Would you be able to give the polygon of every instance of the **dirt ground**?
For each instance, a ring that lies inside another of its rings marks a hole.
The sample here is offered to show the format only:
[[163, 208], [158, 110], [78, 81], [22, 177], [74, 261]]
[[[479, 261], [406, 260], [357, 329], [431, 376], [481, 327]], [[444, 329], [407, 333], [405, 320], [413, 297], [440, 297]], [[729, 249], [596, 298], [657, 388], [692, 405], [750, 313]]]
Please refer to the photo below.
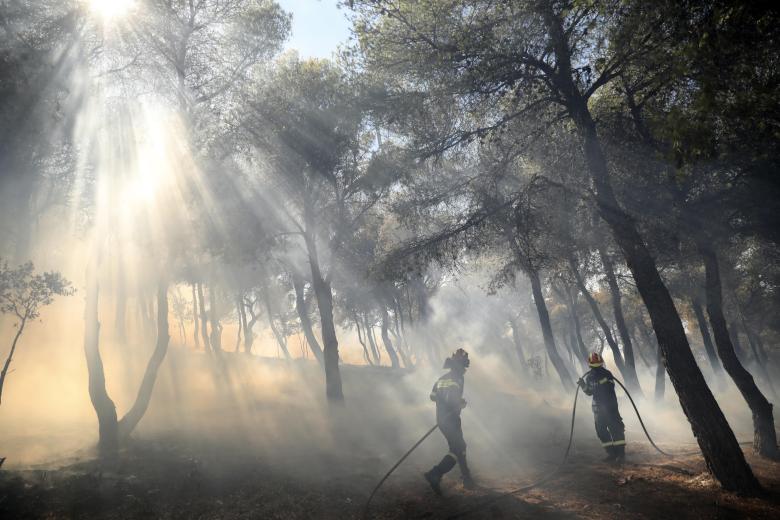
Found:
[[[300, 518], [361, 518], [366, 497], [382, 472], [374, 459], [305, 455], [283, 466], [247, 455], [235, 446], [211, 451], [202, 445], [166, 438], [134, 442], [114, 464], [99, 465], [94, 461], [77, 462], [55, 470], [0, 471], [0, 519], [46, 518], [51, 519], [80, 518], [120, 519], [125, 518], [204, 519], [261, 518], [287, 519]], [[493, 480], [490, 475], [479, 474], [480, 489], [466, 492], [458, 482], [456, 469], [444, 482], [444, 497], [434, 495], [420, 475], [423, 463], [413, 462], [389, 480], [376, 496], [367, 517], [381, 519], [422, 518], [632, 518], [780, 518], [780, 465], [748, 454], [749, 460], [768, 493], [764, 498], [744, 498], [721, 491], [705, 470], [701, 457], [691, 454], [667, 460], [650, 449], [641, 444], [631, 445], [629, 462], [620, 469], [600, 463], [602, 454], [593, 448], [577, 452], [557, 476], [535, 489], [488, 503], [505, 491], [526, 485], [555, 465], [508, 480]], [[693, 447], [679, 446], [678, 453]]]

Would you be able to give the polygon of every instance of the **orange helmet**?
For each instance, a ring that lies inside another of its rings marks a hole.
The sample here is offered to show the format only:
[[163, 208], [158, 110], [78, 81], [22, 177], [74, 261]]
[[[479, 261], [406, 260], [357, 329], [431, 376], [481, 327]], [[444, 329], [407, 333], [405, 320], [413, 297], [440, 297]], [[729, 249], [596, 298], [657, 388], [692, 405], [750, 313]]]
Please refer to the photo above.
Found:
[[594, 352], [590, 354], [588, 358], [588, 362], [589, 366], [594, 368], [602, 366], [604, 362], [603, 359], [599, 353], [595, 352]]

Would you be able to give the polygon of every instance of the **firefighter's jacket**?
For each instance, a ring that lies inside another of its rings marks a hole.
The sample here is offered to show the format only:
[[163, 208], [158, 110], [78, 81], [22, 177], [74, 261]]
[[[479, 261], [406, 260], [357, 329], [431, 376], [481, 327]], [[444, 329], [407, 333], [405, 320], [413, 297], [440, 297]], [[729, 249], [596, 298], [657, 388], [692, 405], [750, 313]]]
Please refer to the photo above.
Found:
[[610, 413], [618, 411], [618, 405], [615, 390], [614, 378], [610, 371], [602, 367], [594, 367], [583, 378], [583, 383], [581, 386], [585, 394], [593, 397], [592, 404], [594, 412], [599, 411]]
[[436, 402], [437, 421], [440, 423], [446, 420], [451, 421], [459, 416], [464, 403], [463, 399], [464, 379], [463, 375], [452, 371], [439, 378], [434, 385], [429, 399]]

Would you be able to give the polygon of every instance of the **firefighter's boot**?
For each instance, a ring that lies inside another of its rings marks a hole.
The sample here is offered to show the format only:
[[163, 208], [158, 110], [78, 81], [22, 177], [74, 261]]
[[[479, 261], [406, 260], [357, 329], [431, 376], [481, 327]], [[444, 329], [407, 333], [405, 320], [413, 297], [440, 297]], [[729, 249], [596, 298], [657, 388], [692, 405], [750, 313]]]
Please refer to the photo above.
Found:
[[428, 472], [423, 474], [433, 490], [437, 495], [441, 495], [440, 483], [443, 475], [450, 471], [455, 466], [457, 459], [452, 454], [447, 454], [440, 462], [439, 464], [435, 466]]
[[432, 489], [437, 495], [441, 495], [442, 493], [440, 485], [441, 479], [441, 475], [437, 474], [434, 467], [434, 469], [424, 473], [424, 477], [429, 484]]
[[607, 446], [604, 448], [607, 453], [607, 455], [603, 460], [604, 463], [614, 463], [615, 460], [617, 456], [617, 454], [614, 446]]
[[613, 463], [617, 465], [623, 465], [625, 461], [625, 445], [622, 445], [613, 447], [614, 451], [614, 459]]

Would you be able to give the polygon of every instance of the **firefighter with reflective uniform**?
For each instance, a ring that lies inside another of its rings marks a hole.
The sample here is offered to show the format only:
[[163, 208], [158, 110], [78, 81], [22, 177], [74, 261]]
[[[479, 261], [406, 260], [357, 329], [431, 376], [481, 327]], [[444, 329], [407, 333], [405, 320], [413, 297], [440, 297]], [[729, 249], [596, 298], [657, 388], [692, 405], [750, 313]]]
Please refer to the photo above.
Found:
[[584, 375], [578, 382], [585, 394], [593, 397], [592, 405], [595, 421], [596, 432], [608, 455], [604, 462], [623, 464], [625, 457], [625, 427], [619, 412], [615, 389], [614, 378], [610, 371], [605, 368], [603, 358], [595, 352], [589, 356], [588, 361], [591, 370]]
[[467, 351], [458, 348], [451, 357], [445, 360], [444, 368], [450, 370], [435, 383], [429, 398], [436, 403], [436, 414], [438, 426], [448, 443], [449, 451], [440, 462], [424, 475], [432, 488], [437, 494], [441, 494], [440, 482], [444, 474], [448, 473], [457, 463], [460, 468], [464, 487], [472, 490], [475, 486], [466, 459], [466, 443], [464, 439], [461, 424], [460, 412], [466, 406], [466, 402], [463, 398], [464, 380], [464, 375], [470, 363]]

